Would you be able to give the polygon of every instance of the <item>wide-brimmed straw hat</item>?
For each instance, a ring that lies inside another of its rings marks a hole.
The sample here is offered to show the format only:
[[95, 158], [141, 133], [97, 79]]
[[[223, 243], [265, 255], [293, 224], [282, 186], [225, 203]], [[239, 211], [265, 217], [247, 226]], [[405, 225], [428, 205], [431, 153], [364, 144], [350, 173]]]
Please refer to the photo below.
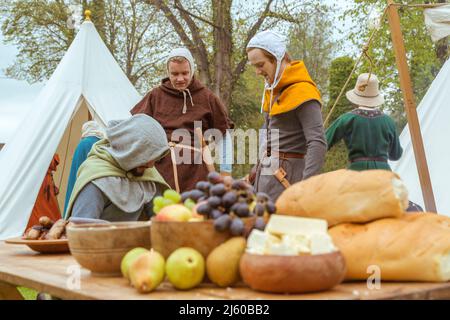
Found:
[[357, 105], [369, 107], [376, 107], [384, 103], [384, 98], [381, 94], [379, 90], [379, 83], [378, 79], [376, 75], [367, 73], [363, 73], [358, 77], [357, 82], [354, 89], [351, 90], [346, 93], [346, 96], [349, 101]]

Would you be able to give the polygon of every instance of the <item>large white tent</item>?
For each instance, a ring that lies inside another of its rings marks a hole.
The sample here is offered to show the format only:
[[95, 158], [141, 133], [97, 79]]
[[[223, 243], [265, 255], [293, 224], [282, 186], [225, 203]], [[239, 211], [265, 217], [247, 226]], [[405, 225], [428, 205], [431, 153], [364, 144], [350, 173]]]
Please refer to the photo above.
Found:
[[[417, 108], [418, 116], [431, 180], [438, 213], [445, 215], [450, 216], [450, 198], [448, 194], [448, 190], [450, 185], [449, 167], [450, 161], [450, 148], [448, 148], [450, 135], [450, 59], [444, 65], [430, 87]], [[414, 155], [409, 128], [406, 126], [400, 136], [400, 141], [404, 151], [400, 161], [390, 163], [393, 171], [397, 172], [405, 183], [410, 194], [410, 200], [420, 205], [425, 208]]]
[[29, 111], [15, 133], [9, 140], [0, 153], [0, 239], [20, 236], [23, 232], [28, 220], [42, 182], [54, 153], [58, 153], [61, 159], [55, 179], [56, 185], [60, 187], [59, 203], [62, 210], [72, 155], [80, 138], [82, 124], [89, 119], [89, 115], [104, 126], [109, 120], [123, 119], [130, 116], [129, 110], [142, 98], [129, 81], [101, 39], [92, 22], [85, 21], [70, 47], [53, 74], [32, 105]]

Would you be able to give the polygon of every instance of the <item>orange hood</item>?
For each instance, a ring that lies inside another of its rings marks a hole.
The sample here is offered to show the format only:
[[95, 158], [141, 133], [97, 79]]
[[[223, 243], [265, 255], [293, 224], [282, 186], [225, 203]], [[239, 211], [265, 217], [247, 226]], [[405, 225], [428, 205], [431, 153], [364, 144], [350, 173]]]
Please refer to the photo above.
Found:
[[269, 104], [271, 99], [271, 93], [269, 89], [264, 90], [264, 97], [263, 110], [268, 113], [272, 116], [290, 111], [294, 109], [303, 103], [312, 100], [316, 100], [321, 104], [321, 98], [320, 93], [310, 76], [303, 62], [304, 61], [293, 61], [290, 65], [286, 67], [277, 86], [273, 89], [272, 100], [272, 104], [271, 109]]

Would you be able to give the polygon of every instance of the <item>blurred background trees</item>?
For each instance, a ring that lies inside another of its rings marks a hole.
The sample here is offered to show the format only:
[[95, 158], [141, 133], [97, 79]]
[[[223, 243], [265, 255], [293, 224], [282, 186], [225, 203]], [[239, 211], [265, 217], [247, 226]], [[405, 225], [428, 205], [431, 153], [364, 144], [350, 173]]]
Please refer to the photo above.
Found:
[[[77, 14], [80, 21], [86, 8], [92, 10], [92, 19], [103, 40], [133, 85], [143, 94], [158, 84], [165, 73], [164, 58], [172, 48], [180, 45], [188, 47], [192, 52], [196, 61], [199, 78], [222, 99], [237, 127], [244, 129], [261, 127], [263, 120], [260, 111], [263, 82], [247, 63], [245, 48], [251, 37], [259, 31], [271, 28], [285, 35], [289, 41], [288, 49], [293, 58], [303, 60], [322, 93], [324, 119], [334, 103], [376, 21], [386, 4], [385, 0], [357, 0], [345, 1], [345, 5], [326, 0], [264, 0], [44, 0], [0, 0], [0, 22], [5, 43], [15, 45], [19, 51], [16, 59], [4, 72], [11, 78], [26, 80], [31, 83], [48, 79], [69, 46], [77, 31]], [[399, 10], [415, 95], [419, 103], [449, 54], [448, 38], [433, 44], [426, 30], [421, 9], [401, 8]], [[374, 61], [373, 72], [378, 75], [386, 101], [382, 109], [393, 116], [400, 131], [406, 123], [396, 66], [386, 19], [369, 47], [369, 53]], [[344, 144], [336, 145], [328, 154], [324, 171], [346, 167], [347, 157]], [[353, 108], [343, 95], [331, 117], [331, 121]], [[368, 71], [370, 67], [367, 60], [363, 60], [349, 84], [347, 90], [354, 86], [357, 74]], [[234, 176], [242, 176], [249, 170], [250, 165], [235, 165]], [[418, 0], [397, 0], [405, 4], [424, 3]], [[344, 25], [344, 21], [351, 21], [350, 25]], [[446, 2], [439, 0], [426, 3]]]

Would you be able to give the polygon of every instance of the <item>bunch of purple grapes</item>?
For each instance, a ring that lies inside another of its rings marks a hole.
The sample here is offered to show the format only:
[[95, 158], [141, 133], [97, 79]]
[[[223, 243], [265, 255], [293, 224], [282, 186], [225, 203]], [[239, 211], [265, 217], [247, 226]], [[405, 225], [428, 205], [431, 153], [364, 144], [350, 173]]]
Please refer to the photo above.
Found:
[[276, 211], [275, 204], [271, 200], [267, 194], [261, 192], [256, 194], [253, 187], [243, 180], [235, 180], [231, 177], [222, 177], [218, 172], [210, 172], [207, 177], [207, 181], [200, 181], [196, 184], [196, 188], [181, 194], [181, 199], [184, 203], [188, 198], [197, 203], [204, 202], [197, 207], [197, 213], [203, 215], [207, 219], [214, 219], [214, 226], [217, 231], [223, 232], [227, 230], [234, 236], [240, 236], [244, 234], [245, 230], [245, 226], [242, 218], [246, 218], [256, 216], [254, 227], [260, 230], [264, 230], [265, 226], [265, 219]]

